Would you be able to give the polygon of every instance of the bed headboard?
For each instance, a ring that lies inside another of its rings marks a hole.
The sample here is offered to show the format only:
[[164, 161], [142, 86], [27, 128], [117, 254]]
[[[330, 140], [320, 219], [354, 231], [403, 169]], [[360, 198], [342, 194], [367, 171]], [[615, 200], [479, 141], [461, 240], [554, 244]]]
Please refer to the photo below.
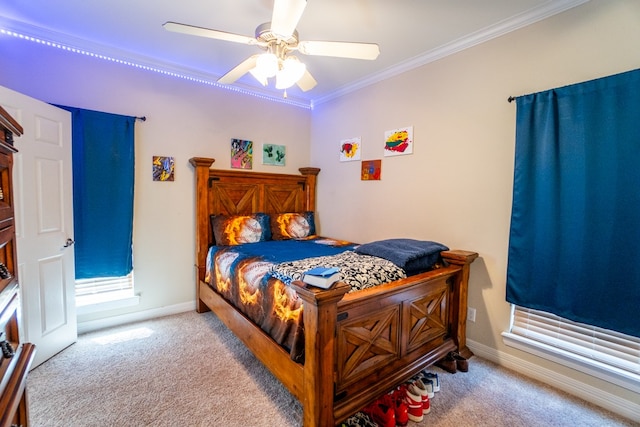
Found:
[[206, 257], [209, 246], [213, 241], [210, 219], [211, 214], [223, 214], [228, 215], [258, 213], [278, 213], [315, 211], [316, 178], [321, 169], [308, 167], [299, 169], [301, 175], [255, 172], [240, 170], [223, 170], [211, 169], [215, 159], [196, 157], [189, 160], [195, 171], [196, 219], [196, 251], [198, 274], [199, 280], [204, 280]]

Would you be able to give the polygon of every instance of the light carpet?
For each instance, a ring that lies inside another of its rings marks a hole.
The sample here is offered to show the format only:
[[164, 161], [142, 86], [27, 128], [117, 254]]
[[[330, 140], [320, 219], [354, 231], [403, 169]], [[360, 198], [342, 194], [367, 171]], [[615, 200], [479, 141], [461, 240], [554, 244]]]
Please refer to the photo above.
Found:
[[[76, 343], [33, 370], [28, 377], [27, 389], [29, 394], [31, 424], [37, 427], [176, 426], [301, 426], [302, 406], [255, 358], [233, 334], [211, 313], [189, 312], [126, 325], [81, 335]], [[449, 374], [434, 366], [433, 371], [439, 373], [442, 389], [432, 401], [432, 410], [421, 423], [409, 422], [409, 427], [436, 426], [450, 427], [483, 426], [633, 426], [637, 424], [585, 402], [477, 357], [472, 357], [468, 373]]]

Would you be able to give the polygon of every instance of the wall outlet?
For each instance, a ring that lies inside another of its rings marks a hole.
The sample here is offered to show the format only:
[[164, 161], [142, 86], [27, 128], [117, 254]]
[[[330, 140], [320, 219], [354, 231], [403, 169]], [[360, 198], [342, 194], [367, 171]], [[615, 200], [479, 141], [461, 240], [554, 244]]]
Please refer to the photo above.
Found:
[[473, 322], [477, 321], [476, 320], [476, 309], [474, 308], [468, 307], [467, 312], [467, 320]]

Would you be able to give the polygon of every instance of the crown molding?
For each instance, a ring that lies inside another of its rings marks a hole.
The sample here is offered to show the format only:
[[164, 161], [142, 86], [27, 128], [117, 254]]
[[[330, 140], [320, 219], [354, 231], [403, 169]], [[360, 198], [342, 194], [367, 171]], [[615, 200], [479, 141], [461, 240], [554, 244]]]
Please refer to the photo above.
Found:
[[365, 78], [344, 86], [327, 95], [312, 101], [312, 107], [374, 84], [388, 79], [469, 48], [527, 26], [590, 1], [591, 0], [551, 0], [542, 5], [482, 29], [446, 44], [440, 46], [425, 53], [402, 62]]

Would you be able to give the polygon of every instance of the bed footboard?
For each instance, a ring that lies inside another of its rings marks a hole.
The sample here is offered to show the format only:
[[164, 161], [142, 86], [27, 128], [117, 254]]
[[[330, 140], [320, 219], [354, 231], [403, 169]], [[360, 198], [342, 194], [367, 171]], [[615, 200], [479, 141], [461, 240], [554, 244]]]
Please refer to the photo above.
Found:
[[344, 283], [327, 291], [300, 286], [297, 292], [304, 301], [305, 353], [304, 426], [332, 425], [352, 415], [376, 397], [382, 395], [442, 358], [450, 351], [457, 350], [469, 357], [473, 354], [467, 349], [465, 332], [467, 288], [470, 265], [478, 254], [466, 251], [448, 251], [442, 254], [449, 266], [363, 291], [345, 294]]

